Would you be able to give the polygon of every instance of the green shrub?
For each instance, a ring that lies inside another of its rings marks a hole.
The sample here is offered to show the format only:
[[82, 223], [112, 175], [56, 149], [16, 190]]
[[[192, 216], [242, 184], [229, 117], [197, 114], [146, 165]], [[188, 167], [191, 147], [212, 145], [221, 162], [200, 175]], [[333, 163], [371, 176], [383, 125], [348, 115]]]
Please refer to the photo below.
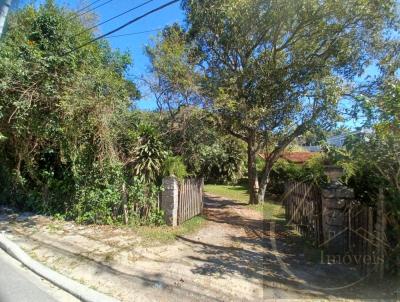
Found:
[[246, 158], [245, 152], [242, 144], [238, 144], [237, 140], [230, 138], [226, 138], [220, 140], [220, 141], [209, 146], [205, 145], [199, 150], [200, 161], [200, 170], [198, 174], [203, 176], [206, 182], [213, 183], [236, 183], [242, 176], [244, 172], [244, 166]]
[[161, 188], [153, 183], [146, 181], [144, 177], [134, 177], [131, 181], [127, 188], [127, 207], [129, 218], [129, 224], [136, 224], [147, 225], [151, 224], [158, 225], [164, 224], [164, 215], [163, 211], [159, 207], [159, 193], [161, 192]]
[[75, 198], [72, 204], [72, 209], [66, 213], [67, 217], [74, 219], [80, 223], [110, 224], [118, 222], [122, 222], [122, 189], [124, 181], [123, 166], [119, 162], [113, 161], [107, 161], [99, 165], [94, 165], [90, 168], [84, 161], [76, 171], [75, 176], [76, 181], [75, 188]]
[[158, 225], [163, 223], [163, 212], [159, 209], [158, 202], [158, 196], [161, 188], [151, 182], [146, 181], [144, 177], [133, 177], [127, 183], [123, 173], [123, 166], [117, 163], [115, 163], [86, 175], [86, 180], [83, 186], [77, 188], [76, 197], [73, 206], [72, 211], [67, 212], [67, 218], [71, 218], [80, 223], [111, 224], [122, 224], [125, 220], [124, 207], [125, 205], [128, 217], [128, 222], [132, 225], [154, 224]]
[[170, 156], [164, 161], [163, 168], [163, 175], [166, 176], [174, 176], [179, 179], [181, 180], [188, 176], [186, 166], [183, 161], [182, 157], [178, 156]]
[[285, 183], [289, 181], [305, 182], [320, 185], [326, 183], [327, 179], [324, 173], [323, 156], [317, 154], [305, 163], [301, 165], [292, 163], [284, 159], [279, 159], [275, 164], [271, 172], [270, 179], [269, 191], [272, 193], [276, 193], [278, 194], [283, 193]]
[[162, 167], [163, 163], [167, 156], [167, 152], [156, 129], [152, 126], [148, 125], [141, 125], [138, 131], [137, 143], [132, 155], [132, 163], [133, 175], [138, 176], [144, 176], [148, 179], [155, 180], [162, 172]]

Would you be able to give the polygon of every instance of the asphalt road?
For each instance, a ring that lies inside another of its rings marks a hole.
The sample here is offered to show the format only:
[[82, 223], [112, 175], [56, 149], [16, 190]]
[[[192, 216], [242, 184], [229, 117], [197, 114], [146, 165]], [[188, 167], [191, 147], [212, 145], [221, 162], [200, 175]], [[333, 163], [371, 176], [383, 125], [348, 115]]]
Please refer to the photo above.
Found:
[[17, 261], [0, 249], [0, 302], [49, 302], [72, 301], [77, 301], [76, 299], [63, 292], [27, 269], [25, 268]]

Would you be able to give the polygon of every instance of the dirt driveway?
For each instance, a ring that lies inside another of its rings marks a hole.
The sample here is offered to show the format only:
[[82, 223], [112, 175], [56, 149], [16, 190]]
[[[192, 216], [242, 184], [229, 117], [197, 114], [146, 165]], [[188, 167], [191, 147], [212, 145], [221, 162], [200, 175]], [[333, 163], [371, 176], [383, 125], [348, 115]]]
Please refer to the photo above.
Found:
[[0, 230], [6, 230], [15, 235], [14, 240], [33, 257], [62, 273], [98, 290], [111, 295], [123, 301], [243, 301], [306, 300], [350, 297], [359, 294], [358, 290], [325, 291], [326, 287], [343, 284], [343, 274], [351, 277], [354, 272], [339, 267], [327, 268], [308, 260], [305, 252], [295, 248], [300, 246], [282, 230], [280, 226], [263, 220], [262, 215], [239, 204], [214, 196], [208, 196], [205, 200], [205, 214], [208, 221], [201, 230], [193, 234], [180, 237], [172, 244], [148, 247], [142, 245], [141, 238], [129, 228], [114, 228], [98, 226], [80, 226], [71, 222], [53, 221], [43, 216], [1, 214], [0, 219]]

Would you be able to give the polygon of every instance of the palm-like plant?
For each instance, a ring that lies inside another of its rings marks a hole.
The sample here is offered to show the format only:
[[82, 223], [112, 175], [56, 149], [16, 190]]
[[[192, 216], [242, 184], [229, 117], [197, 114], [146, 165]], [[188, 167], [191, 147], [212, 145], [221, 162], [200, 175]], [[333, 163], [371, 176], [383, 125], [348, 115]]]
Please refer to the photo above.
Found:
[[147, 125], [143, 125], [139, 127], [138, 134], [138, 139], [136, 147], [132, 151], [132, 164], [133, 174], [139, 176], [143, 176], [149, 180], [154, 180], [161, 172], [163, 163], [168, 154], [158, 134], [155, 129], [151, 126]]

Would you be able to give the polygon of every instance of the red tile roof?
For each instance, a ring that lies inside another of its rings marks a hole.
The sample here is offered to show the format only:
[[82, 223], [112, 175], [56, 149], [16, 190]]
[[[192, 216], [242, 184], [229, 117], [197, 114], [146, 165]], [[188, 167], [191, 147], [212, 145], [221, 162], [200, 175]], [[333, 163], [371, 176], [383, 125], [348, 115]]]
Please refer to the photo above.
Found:
[[316, 153], [308, 152], [288, 152], [283, 154], [280, 156], [290, 162], [297, 163], [304, 163], [316, 155]]
[[[309, 152], [305, 151], [306, 152], [286, 152], [281, 155], [281, 158], [293, 163], [302, 164], [318, 154], [318, 153], [313, 152]], [[261, 154], [260, 152], [259, 156], [263, 158], [264, 158], [268, 155], [266, 154]]]

